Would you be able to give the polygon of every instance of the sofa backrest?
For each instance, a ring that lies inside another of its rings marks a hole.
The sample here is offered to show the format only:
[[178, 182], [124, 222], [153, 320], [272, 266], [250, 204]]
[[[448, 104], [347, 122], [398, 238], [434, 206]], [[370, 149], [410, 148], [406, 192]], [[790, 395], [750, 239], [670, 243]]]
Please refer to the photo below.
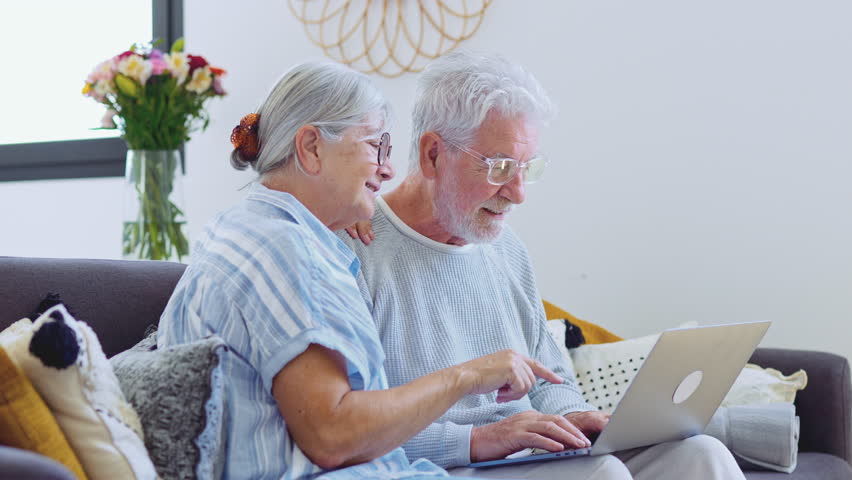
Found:
[[88, 323], [98, 336], [106, 355], [110, 357], [132, 346], [141, 339], [149, 325], [157, 325], [167, 302], [186, 266], [182, 264], [157, 261], [126, 261], [118, 260], [0, 257], [0, 330], [31, 313], [48, 293], [58, 293], [77, 319]]

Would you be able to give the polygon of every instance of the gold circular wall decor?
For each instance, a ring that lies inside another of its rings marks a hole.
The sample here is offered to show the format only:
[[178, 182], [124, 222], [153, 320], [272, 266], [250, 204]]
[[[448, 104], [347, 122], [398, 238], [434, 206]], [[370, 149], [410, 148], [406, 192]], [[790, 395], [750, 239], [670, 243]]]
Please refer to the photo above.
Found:
[[406, 72], [420, 72], [428, 61], [447, 53], [472, 36], [481, 25], [486, 10], [493, 0], [288, 0], [291, 12], [304, 26], [305, 31], [311, 41], [322, 49], [328, 57], [365, 73], [377, 73], [386, 77], [397, 77]]

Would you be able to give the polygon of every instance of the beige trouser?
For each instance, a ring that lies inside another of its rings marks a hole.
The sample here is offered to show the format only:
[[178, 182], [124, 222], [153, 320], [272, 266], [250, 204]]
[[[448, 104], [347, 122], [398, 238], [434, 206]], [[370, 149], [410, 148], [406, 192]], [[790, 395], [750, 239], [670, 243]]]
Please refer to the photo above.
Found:
[[508, 479], [550, 480], [712, 480], [744, 480], [744, 476], [728, 449], [715, 438], [704, 435], [698, 435], [687, 439], [624, 451], [613, 454], [593, 457], [582, 457], [551, 461], [481, 469], [461, 467], [448, 470], [451, 476]]

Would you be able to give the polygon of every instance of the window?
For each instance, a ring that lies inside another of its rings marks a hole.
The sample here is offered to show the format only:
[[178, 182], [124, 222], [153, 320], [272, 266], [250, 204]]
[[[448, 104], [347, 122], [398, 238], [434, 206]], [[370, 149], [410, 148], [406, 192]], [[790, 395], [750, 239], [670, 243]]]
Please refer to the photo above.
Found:
[[182, 0], [89, 0], [82, 3], [57, 0], [29, 0], [25, 2], [4, 2], [0, 9], [0, 41], [5, 46], [3, 57], [3, 74], [0, 78], [0, 181], [115, 176], [123, 176], [126, 148], [117, 130], [96, 130], [105, 108], [81, 94], [84, 79], [96, 64], [128, 48], [132, 43], [160, 37], [166, 46], [182, 35]]

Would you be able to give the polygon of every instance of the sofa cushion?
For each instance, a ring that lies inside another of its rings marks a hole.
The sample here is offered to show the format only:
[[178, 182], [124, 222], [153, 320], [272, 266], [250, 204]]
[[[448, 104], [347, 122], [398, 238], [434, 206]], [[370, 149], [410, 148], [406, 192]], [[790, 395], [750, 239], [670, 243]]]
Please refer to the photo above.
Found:
[[752, 364], [747, 364], [736, 380], [730, 391], [723, 400], [722, 405], [726, 406], [780, 403], [793, 403], [797, 392], [807, 387], [807, 375], [805, 371], [800, 369], [790, 375], [785, 375], [774, 368], [765, 368]]
[[83, 469], [51, 412], [22, 371], [10, 358], [4, 348], [0, 347], [0, 444], [38, 453], [57, 461], [69, 469], [80, 480], [86, 479]]
[[125, 394], [140, 416], [145, 434], [145, 442], [160, 477], [171, 479], [197, 479], [219, 478], [222, 465], [216, 462], [223, 459], [223, 389], [220, 357], [227, 350], [223, 340], [214, 336], [191, 343], [158, 349], [155, 331], [131, 349], [117, 355], [110, 360]]
[[745, 471], [746, 480], [852, 480], [852, 467], [844, 460], [833, 455], [815, 452], [801, 452], [798, 457], [798, 465], [795, 471], [791, 474], [767, 471]]
[[34, 322], [24, 319], [11, 326], [0, 334], [0, 343], [7, 351], [10, 357], [23, 371], [52, 412], [89, 478], [94, 480], [119, 478], [156, 479], [156, 472], [146, 452], [137, 415], [125, 400], [111, 367], [102, 351], [96, 335], [87, 325], [74, 319], [61, 304], [46, 312]]

